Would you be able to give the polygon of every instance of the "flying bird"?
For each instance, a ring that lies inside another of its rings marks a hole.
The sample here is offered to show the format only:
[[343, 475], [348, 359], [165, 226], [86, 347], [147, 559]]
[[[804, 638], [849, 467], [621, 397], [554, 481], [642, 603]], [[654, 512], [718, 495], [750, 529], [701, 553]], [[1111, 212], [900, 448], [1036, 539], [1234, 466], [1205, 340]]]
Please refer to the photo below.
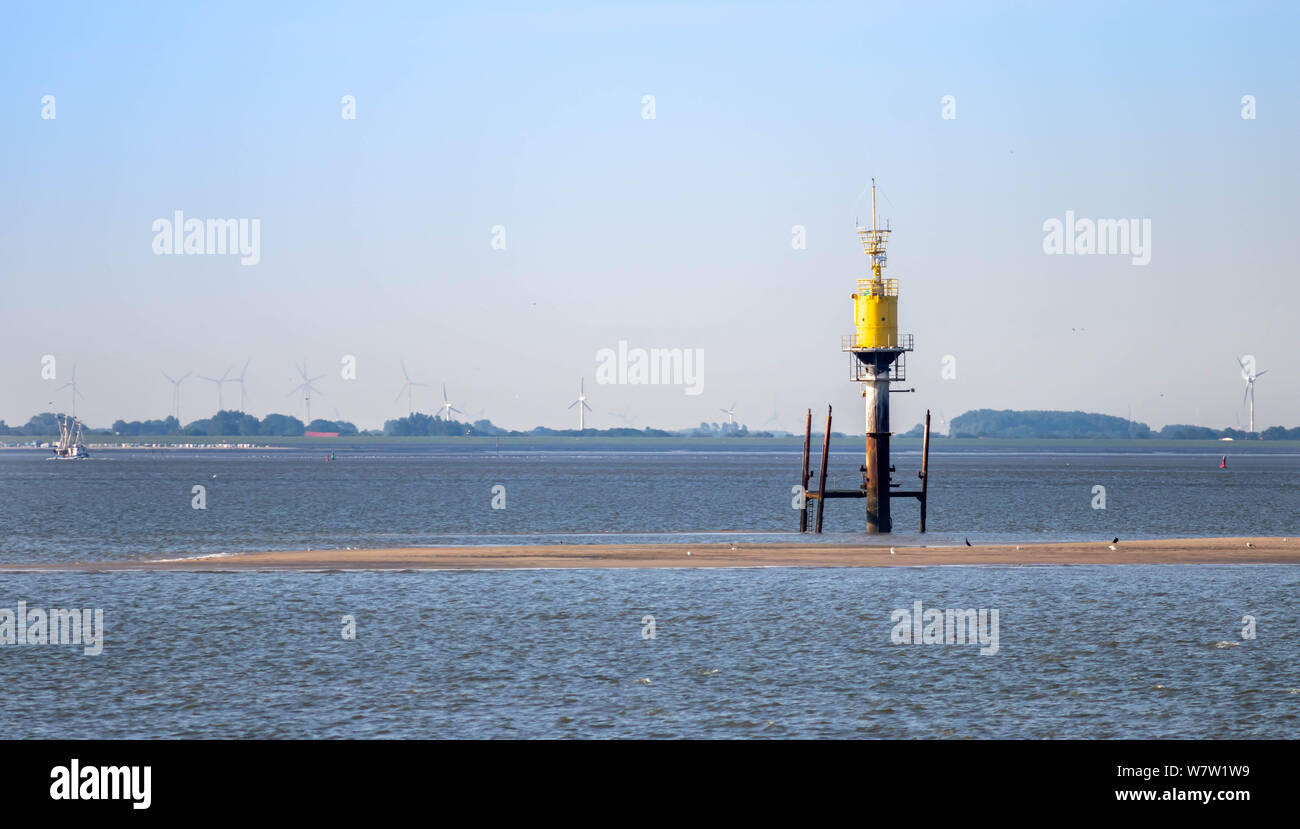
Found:
[[967, 537], [965, 540], [965, 545], [969, 547], [973, 546]]

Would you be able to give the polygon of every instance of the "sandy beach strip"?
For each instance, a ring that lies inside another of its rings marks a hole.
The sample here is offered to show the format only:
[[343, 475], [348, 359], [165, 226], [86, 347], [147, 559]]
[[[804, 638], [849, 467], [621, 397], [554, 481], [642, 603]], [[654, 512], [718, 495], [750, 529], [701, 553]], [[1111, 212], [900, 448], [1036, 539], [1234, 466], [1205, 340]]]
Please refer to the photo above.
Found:
[[175, 557], [102, 562], [0, 564], [0, 571], [79, 571], [158, 570], [167, 571], [465, 569], [735, 567], [850, 567], [959, 565], [1300, 564], [1300, 538], [1241, 537], [1122, 541], [1114, 546], [1108, 541], [1002, 545], [903, 547], [873, 544], [851, 545], [794, 543], [622, 544], [577, 544], [440, 547], [228, 553], [188, 558]]

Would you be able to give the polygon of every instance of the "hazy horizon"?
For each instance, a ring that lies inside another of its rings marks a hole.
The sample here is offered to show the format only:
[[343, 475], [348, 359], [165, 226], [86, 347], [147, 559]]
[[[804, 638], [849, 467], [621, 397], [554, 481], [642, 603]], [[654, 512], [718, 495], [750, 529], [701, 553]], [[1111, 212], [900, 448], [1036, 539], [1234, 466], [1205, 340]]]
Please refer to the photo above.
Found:
[[[803, 410], [836, 407], [835, 431], [862, 433], [862, 403], [839, 338], [853, 329], [851, 295], [867, 264], [853, 226], [870, 220], [870, 178], [879, 181], [881, 217], [893, 226], [888, 275], [900, 279], [900, 329], [917, 337], [892, 415], [895, 432], [978, 408], [1083, 410], [1147, 423], [1247, 428], [1239, 356], [1253, 355], [1258, 369], [1256, 429], [1300, 426], [1300, 395], [1293, 370], [1300, 288], [1287, 274], [1297, 191], [1298, 10], [1277, 5], [923, 6], [574, 6], [544, 12], [523, 4], [460, 12], [411, 5], [296, 10], [237, 4], [204, 9], [171, 6], [12, 8], [4, 35], [0, 185], [8, 195], [0, 207], [0, 419], [17, 426], [38, 412], [71, 410], [67, 381], [77, 365], [77, 414], [94, 427], [172, 414], [167, 379], [195, 372], [182, 388], [182, 422], [213, 415], [219, 395], [208, 377], [248, 364], [247, 411], [304, 416], [296, 364], [320, 376], [311, 415], [372, 428], [408, 413], [401, 359], [416, 382], [414, 409], [433, 414], [447, 396], [470, 419], [483, 417], [504, 428], [576, 428], [579, 379], [585, 377], [588, 427], [648, 426], [670, 430], [726, 420], [726, 407], [751, 429], [801, 430]], [[258, 261], [244, 266], [239, 255], [157, 255], [155, 224], [179, 211], [189, 218], [258, 220]], [[626, 341], [631, 348], [703, 350], [699, 395], [679, 385], [599, 384], [597, 353]], [[1044, 223], [1076, 218], [1150, 221], [1148, 265], [1125, 255], [1048, 255]], [[224, 408], [237, 408], [238, 385], [223, 389]], [[355, 357], [356, 379], [342, 379], [345, 356]], [[47, 354], [57, 359], [54, 379], [42, 377]]]
[[[305, 414], [287, 411], [269, 412], [259, 416], [228, 405], [222, 410], [240, 415], [248, 414], [262, 420], [269, 416], [286, 416], [295, 418], [305, 426], [321, 421], [352, 424], [362, 433], [383, 431], [384, 424], [372, 425], [354, 423], [345, 419], [340, 420], [313, 410], [310, 421], [304, 421]], [[666, 427], [653, 424], [629, 424], [622, 422], [612, 426], [585, 424], [584, 429], [601, 431], [617, 429], [653, 430], [663, 432], [690, 432], [704, 425], [726, 429], [729, 423], [724, 413], [720, 420], [707, 421], [682, 427]], [[756, 434], [771, 432], [779, 435], [798, 436], [803, 434], [803, 422], [801, 418], [796, 429], [788, 429], [774, 425], [763, 427], [752, 426], [737, 419], [734, 428]], [[824, 408], [819, 411], [813, 411], [813, 435], [821, 435], [824, 431], [826, 412]], [[491, 421], [491, 418], [452, 413], [449, 421], [472, 425], [483, 420]], [[89, 422], [79, 411], [76, 416], [85, 428], [97, 431], [112, 429], [112, 423]], [[950, 423], [933, 415], [932, 432], [940, 436], [948, 435]], [[841, 427], [844, 414], [841, 410], [835, 419], [832, 431], [836, 434], [853, 434], [853, 427]], [[185, 427], [195, 422], [208, 420], [220, 412], [190, 418], [182, 413], [181, 426]], [[33, 417], [53, 415], [66, 416], [71, 412], [71, 406], [61, 409], [57, 408], [42, 412], [33, 413]], [[894, 424], [892, 433], [897, 436], [923, 425], [923, 421], [907, 426]], [[444, 418], [443, 414], [436, 410], [412, 412], [418, 417]], [[1204, 424], [1171, 424], [1178, 426], [1204, 427], [1216, 430], [1238, 429], [1234, 426], [1208, 426]], [[1071, 414], [1064, 410], [1009, 410], [1027, 414], [1037, 414], [1055, 412]], [[223, 440], [231, 437], [240, 437], [233, 434], [195, 435]], [[577, 423], [571, 426], [545, 427], [558, 431], [576, 431]], [[996, 410], [981, 409], [977, 410], [964, 410], [953, 416], [954, 420], [965, 414]], [[24, 426], [31, 418], [21, 422], [7, 423], [0, 418], [0, 422], [10, 427]], [[629, 416], [622, 412], [611, 412], [610, 416], [616, 420], [624, 419]], [[165, 436], [160, 432], [139, 432], [140, 437]], [[511, 431], [526, 433], [539, 426], [515, 428]], [[166, 416], [146, 419], [150, 421], [165, 421], [173, 414], [169, 412]], [[284, 435], [247, 435], [260, 438], [279, 437]], [[405, 419], [405, 414], [388, 420]], [[1141, 421], [1134, 419], [1133, 424], [1142, 425]], [[1149, 437], [1157, 437], [1155, 428]], [[1263, 431], [1257, 424], [1257, 432]], [[492, 421], [494, 427], [501, 426]], [[1083, 414], [1099, 414], [1089, 412]]]

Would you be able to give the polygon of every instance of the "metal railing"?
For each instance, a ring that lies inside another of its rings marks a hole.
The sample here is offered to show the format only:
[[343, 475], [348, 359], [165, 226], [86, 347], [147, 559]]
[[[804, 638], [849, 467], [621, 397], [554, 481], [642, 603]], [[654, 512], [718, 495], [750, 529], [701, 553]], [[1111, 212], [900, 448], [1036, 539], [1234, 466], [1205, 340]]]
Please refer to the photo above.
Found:
[[871, 278], [862, 278], [857, 281], [857, 293], [864, 296], [899, 297], [899, 280], [895, 278], [884, 279], [878, 282]]
[[897, 344], [888, 346], [870, 345], [858, 345], [858, 335], [854, 333], [841, 336], [841, 351], [868, 350], [888, 350], [913, 351], [913, 334], [905, 334], [899, 335]]
[[[861, 360], [854, 354], [850, 354], [850, 380], [857, 382], [867, 381], [875, 378], [874, 372], [870, 364]], [[888, 379], [892, 382], [906, 381], [906, 351], [899, 351], [896, 358], [891, 362]]]

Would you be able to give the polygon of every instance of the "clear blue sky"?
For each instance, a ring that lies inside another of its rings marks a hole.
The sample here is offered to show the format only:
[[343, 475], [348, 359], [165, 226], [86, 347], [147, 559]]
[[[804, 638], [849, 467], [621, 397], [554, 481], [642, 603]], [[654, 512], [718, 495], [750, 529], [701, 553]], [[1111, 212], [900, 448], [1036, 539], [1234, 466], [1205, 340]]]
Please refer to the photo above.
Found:
[[[0, 414], [10, 425], [69, 402], [54, 391], [77, 363], [81, 413], [93, 426], [169, 413], [169, 387], [159, 372], [217, 374], [250, 358], [248, 411], [297, 413], [295, 362], [325, 375], [312, 413], [372, 427], [406, 412], [399, 358], [430, 388], [416, 390], [417, 409], [435, 410], [443, 381], [459, 407], [509, 427], [577, 425], [570, 404], [584, 375], [596, 426], [620, 425], [610, 413], [630, 408], [640, 426], [680, 427], [715, 420], [735, 400], [741, 422], [797, 429], [802, 409], [835, 403], [844, 429], [861, 431], [861, 404], [838, 339], [851, 330], [853, 283], [866, 267], [853, 222], [871, 211], [865, 185], [875, 175], [894, 231], [889, 270], [902, 281], [901, 328], [916, 335], [907, 394], [896, 402], [895, 429], [915, 424], [927, 406], [949, 417], [975, 407], [1085, 409], [1163, 423], [1246, 424], [1236, 355], [1257, 357], [1257, 427], [1300, 424], [1294, 230], [1300, 189], [1300, 36], [1295, 4], [1201, 3], [726, 5], [353, 4], [133, 4], [10, 5], [0, 35]], [[634, 346], [705, 349], [704, 395], [687, 397], [680, 388], [595, 385], [595, 352], [622, 339]], [[198, 218], [260, 218], [261, 263], [243, 268], [234, 256], [154, 256], [152, 222], [179, 209]], [[1046, 256], [1042, 223], [1069, 210], [1081, 217], [1151, 219], [1152, 263], [1138, 268], [1125, 256]], [[183, 388], [185, 421], [216, 409], [214, 386], [191, 379]], [[357, 356], [357, 380], [339, 378], [342, 355]], [[58, 380], [40, 378], [44, 354], [58, 357]], [[807, 228], [807, 249], [791, 249], [791, 226]], [[41, 119], [42, 95], [55, 95], [57, 118]], [[491, 249], [492, 226], [506, 226], [506, 250]], [[356, 120], [339, 117], [345, 94], [356, 96]], [[957, 379], [940, 379], [943, 356], [956, 358]], [[942, 96], [955, 95], [957, 119], [942, 119]], [[1257, 118], [1240, 117], [1245, 94], [1256, 96]], [[656, 118], [642, 119], [642, 96], [655, 95]]]

